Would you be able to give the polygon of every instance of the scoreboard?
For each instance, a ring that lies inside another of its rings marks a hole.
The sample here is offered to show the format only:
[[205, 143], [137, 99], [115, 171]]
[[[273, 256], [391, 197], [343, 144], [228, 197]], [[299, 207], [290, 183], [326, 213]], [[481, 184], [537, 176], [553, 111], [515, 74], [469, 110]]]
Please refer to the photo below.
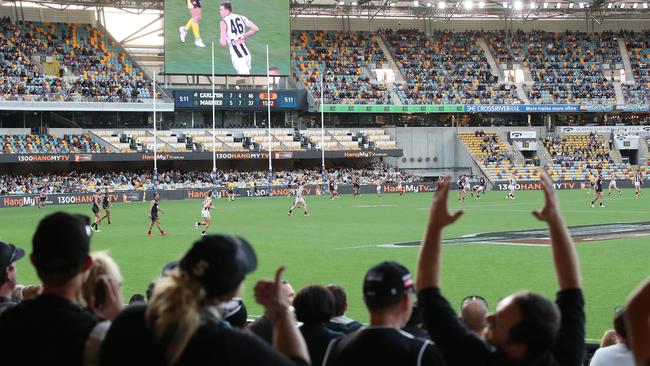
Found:
[[[294, 110], [298, 108], [298, 102], [299, 96], [297, 90], [272, 90], [269, 92], [265, 90], [251, 90], [223, 89], [221, 90], [215, 90], [214, 102], [217, 109], [244, 110], [265, 110], [270, 101], [271, 109]], [[213, 97], [211, 90], [174, 90], [175, 109], [212, 109]]]

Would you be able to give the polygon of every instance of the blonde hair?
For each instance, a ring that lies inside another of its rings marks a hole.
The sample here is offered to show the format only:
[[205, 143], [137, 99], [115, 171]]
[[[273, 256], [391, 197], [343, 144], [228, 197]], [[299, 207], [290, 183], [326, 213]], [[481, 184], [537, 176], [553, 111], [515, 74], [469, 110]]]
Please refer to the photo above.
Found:
[[90, 257], [92, 258], [92, 265], [85, 273], [79, 301], [80, 306], [85, 307], [89, 307], [91, 298], [94, 296], [94, 292], [99, 280], [99, 276], [107, 276], [114, 279], [119, 283], [123, 283], [123, 278], [119, 269], [119, 267], [112, 257], [108, 253], [108, 251], [99, 251], [90, 253]]
[[187, 273], [180, 271], [176, 268], [172, 272], [170, 276], [163, 278], [155, 284], [152, 298], [147, 306], [145, 318], [148, 325], [153, 331], [156, 341], [160, 343], [165, 350], [165, 358], [169, 366], [176, 363], [184, 351], [187, 345], [201, 324], [203, 317], [202, 307], [206, 304], [205, 291], [201, 285], [190, 277]]

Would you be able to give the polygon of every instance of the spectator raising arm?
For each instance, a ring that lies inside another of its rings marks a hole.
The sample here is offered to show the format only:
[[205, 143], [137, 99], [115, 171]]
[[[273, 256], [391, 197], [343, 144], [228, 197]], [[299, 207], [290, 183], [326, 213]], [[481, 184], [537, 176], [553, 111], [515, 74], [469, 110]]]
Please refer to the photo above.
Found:
[[293, 322], [288, 310], [289, 306], [282, 298], [282, 293], [281, 276], [285, 269], [284, 267], [280, 267], [276, 272], [274, 281], [264, 280], [258, 282], [255, 287], [255, 298], [257, 302], [265, 307], [265, 313], [269, 315], [273, 322], [273, 337], [274, 347], [281, 353], [289, 357], [302, 359], [309, 363], [310, 360], [306, 344], [300, 332]]
[[533, 211], [532, 214], [541, 221], [545, 221], [549, 227], [554, 263], [559, 284], [561, 290], [570, 289], [577, 289], [581, 288], [581, 279], [577, 254], [573, 243], [560, 212], [559, 203], [555, 192], [553, 188], [553, 182], [547, 174], [542, 174], [540, 178], [542, 183], [545, 199], [544, 208], [540, 211]]
[[450, 186], [450, 178], [448, 177], [438, 185], [433, 204], [430, 210], [430, 216], [425, 235], [420, 252], [418, 266], [416, 288], [418, 292], [423, 289], [431, 287], [440, 287], [440, 251], [442, 243], [442, 228], [455, 222], [464, 213], [457, 210], [454, 214], [450, 214], [447, 203]]
[[627, 306], [626, 317], [629, 346], [633, 352], [635, 360], [637, 366], [650, 366], [650, 276], [644, 283], [634, 290], [630, 298]]

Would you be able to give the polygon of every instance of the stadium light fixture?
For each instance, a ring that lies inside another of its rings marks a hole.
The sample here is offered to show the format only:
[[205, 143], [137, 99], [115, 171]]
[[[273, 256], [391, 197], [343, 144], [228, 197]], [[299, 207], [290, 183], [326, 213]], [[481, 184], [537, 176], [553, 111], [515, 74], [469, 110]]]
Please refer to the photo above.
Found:
[[395, 7], [397, 4], [397, 2], [391, 2], [390, 5], [391, 7]]
[[473, 1], [469, 0], [467, 0], [463, 2], [464, 9], [471, 10], [473, 7], [474, 6]]
[[634, 3], [632, 7], [633, 9], [637, 9], [638, 5], [638, 3]]
[[620, 6], [621, 9], [625, 8], [625, 4], [626, 5], [623, 1]]
[[413, 6], [415, 7], [419, 7], [419, 2], [418, 0], [414, 0], [413, 2]]
[[342, 6], [340, 5], [345, 5], [345, 1], [340, 1], [339, 0], [338, 5]]
[[580, 1], [579, 6], [581, 9], [584, 9], [585, 4], [581, 2]]
[[483, 9], [485, 6], [485, 2], [481, 1], [478, 3], [478, 7], [481, 9]]
[[446, 2], [444, 1], [440, 1], [438, 4], [439, 9], [445, 9], [446, 7]]
[[643, 7], [644, 9], [648, 9], [649, 6], [648, 3], [643, 3]]
[[503, 2], [502, 4], [503, 8], [508, 8], [508, 3], [507, 2]]
[[358, 2], [356, 1], [354, 1], [350, 4], [353, 6], [357, 6], [358, 4]]
[[426, 5], [428, 7], [432, 7], [432, 3], [431, 2], [427, 2]]
[[567, 6], [571, 9], [573, 9], [574, 5], [574, 3], [569, 3], [569, 6]]
[[544, 2], [543, 4], [543, 8], [546, 9], [547, 9], [549, 4], [547, 3], [549, 2]]
[[610, 9], [614, 6], [613, 5], [610, 1], [610, 3], [608, 3], [607, 8]]
[[559, 3], [556, 3], [556, 9], [560, 9], [561, 7], [561, 3], [557, 2]]
[[518, 0], [514, 2], [514, 9], [517, 10], [521, 10], [523, 8], [523, 4], [522, 1]]
[[536, 7], [537, 7], [535, 2], [531, 2], [530, 5], [530, 9], [536, 9]]

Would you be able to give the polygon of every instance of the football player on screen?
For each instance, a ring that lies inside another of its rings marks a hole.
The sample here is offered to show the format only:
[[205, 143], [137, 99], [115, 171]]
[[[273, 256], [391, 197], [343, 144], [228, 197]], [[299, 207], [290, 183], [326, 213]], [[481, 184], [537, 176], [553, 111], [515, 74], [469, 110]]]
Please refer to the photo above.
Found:
[[181, 42], [185, 43], [187, 35], [188, 30], [191, 28], [194, 36], [194, 45], [201, 48], [205, 48], [206, 46], [202, 40], [200, 36], [200, 28], [199, 24], [201, 19], [201, 0], [187, 0], [187, 5], [191, 13], [191, 17], [185, 26], [181, 26], [179, 29]]
[[[239, 75], [250, 75], [252, 57], [250, 51], [246, 45], [245, 41], [259, 31], [258, 27], [244, 16], [232, 13], [232, 3], [227, 1], [220, 4], [220, 14], [222, 18], [220, 25], [220, 43], [223, 48], [228, 47], [230, 53], [233, 66]], [[249, 28], [248, 32], [245, 28]]]

